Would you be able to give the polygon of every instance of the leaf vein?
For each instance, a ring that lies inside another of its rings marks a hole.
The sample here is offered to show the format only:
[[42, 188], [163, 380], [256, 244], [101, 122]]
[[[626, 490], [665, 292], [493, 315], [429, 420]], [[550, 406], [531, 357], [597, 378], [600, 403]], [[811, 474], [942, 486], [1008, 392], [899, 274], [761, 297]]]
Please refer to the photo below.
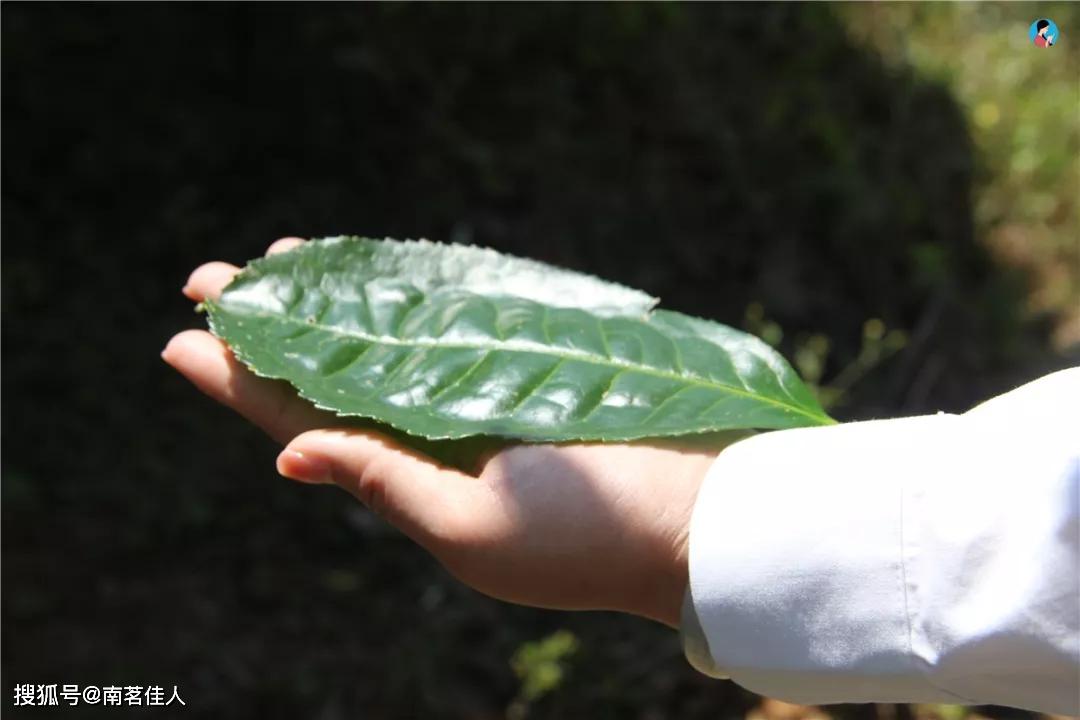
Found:
[[683, 385], [670, 394], [656, 406], [654, 408], [640, 423], [646, 425], [654, 419], [663, 407], [673, 400], [684, 391], [692, 389], [692, 386], [687, 385]]
[[623, 373], [624, 369], [619, 369], [612, 375], [607, 384], [595, 403], [582, 417], [577, 420], [578, 423], [584, 423], [602, 406], [610, 391], [619, 375]]
[[420, 350], [437, 349], [476, 349], [480, 350], [544, 354], [582, 361], [590, 364], [620, 368], [619, 372], [632, 371], [647, 375], [673, 380], [749, 398], [760, 403], [777, 406], [815, 420], [829, 422], [828, 417], [811, 411], [800, 405], [794, 405], [750, 391], [744, 387], [738, 387], [709, 378], [696, 375], [679, 375], [673, 372], [629, 361], [622, 358], [610, 357], [605, 362], [586, 352], [564, 347], [546, 346], [523, 341], [506, 341], [496, 348], [475, 342], [456, 341], [449, 343], [443, 342], [436, 338], [402, 338], [351, 331], [317, 322], [309, 323], [290, 317], [270, 313], [252, 312], [248, 316], [273, 319], [283, 322], [299, 324], [303, 323], [331, 334], [355, 338], [384, 345], [404, 347], [414, 347]]
[[526, 387], [523, 391], [519, 391], [519, 397], [512, 406], [504, 412], [508, 415], [513, 414], [527, 399], [535, 395], [539, 389], [545, 385], [550, 379], [567, 360], [564, 358], [559, 358], [549, 371], [542, 376], [531, 388]]
[[476, 370], [489, 356], [491, 351], [487, 350], [474, 362], [470, 365], [464, 373], [428, 398], [429, 403], [433, 402], [450, 390], [458, 386]]

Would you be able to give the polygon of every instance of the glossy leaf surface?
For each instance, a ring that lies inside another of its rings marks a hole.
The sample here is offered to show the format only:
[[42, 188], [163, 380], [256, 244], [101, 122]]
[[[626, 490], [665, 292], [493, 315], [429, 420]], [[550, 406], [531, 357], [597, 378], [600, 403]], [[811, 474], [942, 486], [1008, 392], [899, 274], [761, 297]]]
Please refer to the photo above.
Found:
[[643, 293], [542, 264], [462, 246], [342, 238], [308, 243], [293, 251], [252, 262], [226, 289], [218, 301], [207, 303], [211, 328], [258, 375], [287, 380], [317, 406], [345, 415], [374, 418], [409, 433], [430, 438], [494, 435], [532, 440], [612, 440], [750, 428], [784, 428], [832, 423], [787, 363], [762, 341], [726, 326], [651, 307], [655, 301]]

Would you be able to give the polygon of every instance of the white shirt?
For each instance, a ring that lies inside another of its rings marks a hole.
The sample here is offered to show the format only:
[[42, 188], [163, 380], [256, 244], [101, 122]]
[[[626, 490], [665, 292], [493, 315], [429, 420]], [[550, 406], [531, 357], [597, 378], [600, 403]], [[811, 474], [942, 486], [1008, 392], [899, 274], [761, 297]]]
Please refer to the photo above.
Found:
[[690, 533], [690, 586], [683, 627], [699, 627], [703, 638], [696, 666], [765, 695], [808, 704], [843, 702], [920, 702], [1005, 705], [1058, 714], [1080, 714], [1080, 367], [1049, 375], [958, 416], [945, 414], [766, 433], [740, 442], [722, 452], [709, 471], [696, 502]]

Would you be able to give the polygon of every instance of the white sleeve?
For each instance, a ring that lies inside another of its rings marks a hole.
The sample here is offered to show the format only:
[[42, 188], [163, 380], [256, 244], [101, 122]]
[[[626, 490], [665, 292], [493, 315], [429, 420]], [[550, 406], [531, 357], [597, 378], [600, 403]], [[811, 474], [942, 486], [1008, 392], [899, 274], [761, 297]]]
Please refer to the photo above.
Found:
[[690, 535], [689, 625], [698, 628], [711, 669], [758, 693], [806, 704], [845, 702], [930, 702], [1004, 705], [1057, 714], [1080, 714], [1080, 367], [1052, 374], [958, 416], [938, 415], [774, 432], [745, 439], [722, 452], [708, 472], [695, 506]]

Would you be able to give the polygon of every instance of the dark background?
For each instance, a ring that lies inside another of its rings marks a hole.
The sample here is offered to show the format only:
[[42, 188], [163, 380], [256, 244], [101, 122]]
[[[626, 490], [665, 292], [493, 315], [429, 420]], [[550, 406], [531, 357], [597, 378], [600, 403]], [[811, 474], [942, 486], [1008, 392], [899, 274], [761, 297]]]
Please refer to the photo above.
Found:
[[[1064, 263], [995, 251], [995, 226], [977, 213], [979, 196], [1000, 187], [955, 88], [853, 37], [895, 17], [822, 5], [77, 5], [3, 4], [3, 503], [3, 716], [45, 717], [46, 710], [12, 708], [13, 683], [178, 684], [189, 717], [742, 718], [760, 700], [734, 686], [701, 678], [684, 665], [673, 633], [634, 619], [604, 614], [562, 614], [507, 606], [462, 588], [423, 553], [336, 491], [291, 484], [274, 475], [272, 443], [181, 381], [157, 357], [172, 332], [204, 324], [178, 292], [192, 267], [215, 258], [241, 264], [282, 235], [360, 234], [473, 242], [594, 273], [659, 295], [666, 307], [761, 332], [797, 363], [842, 420], [963, 408], [1077, 358], [1060, 304], [1031, 305], [1041, 277]], [[555, 690], [531, 700], [510, 663], [517, 651], [561, 629], [578, 639]], [[995, 8], [1000, 25], [1026, 36], [1027, 14]], [[1075, 231], [1075, 199], [1065, 198], [1057, 233]], [[888, 717], [870, 706], [828, 709], [838, 717]], [[913, 33], [938, 21], [916, 13], [905, 17]], [[1062, 152], [1074, 173], [1075, 144]], [[901, 715], [946, 711], [899, 708]], [[103, 718], [128, 711], [98, 707]]]

